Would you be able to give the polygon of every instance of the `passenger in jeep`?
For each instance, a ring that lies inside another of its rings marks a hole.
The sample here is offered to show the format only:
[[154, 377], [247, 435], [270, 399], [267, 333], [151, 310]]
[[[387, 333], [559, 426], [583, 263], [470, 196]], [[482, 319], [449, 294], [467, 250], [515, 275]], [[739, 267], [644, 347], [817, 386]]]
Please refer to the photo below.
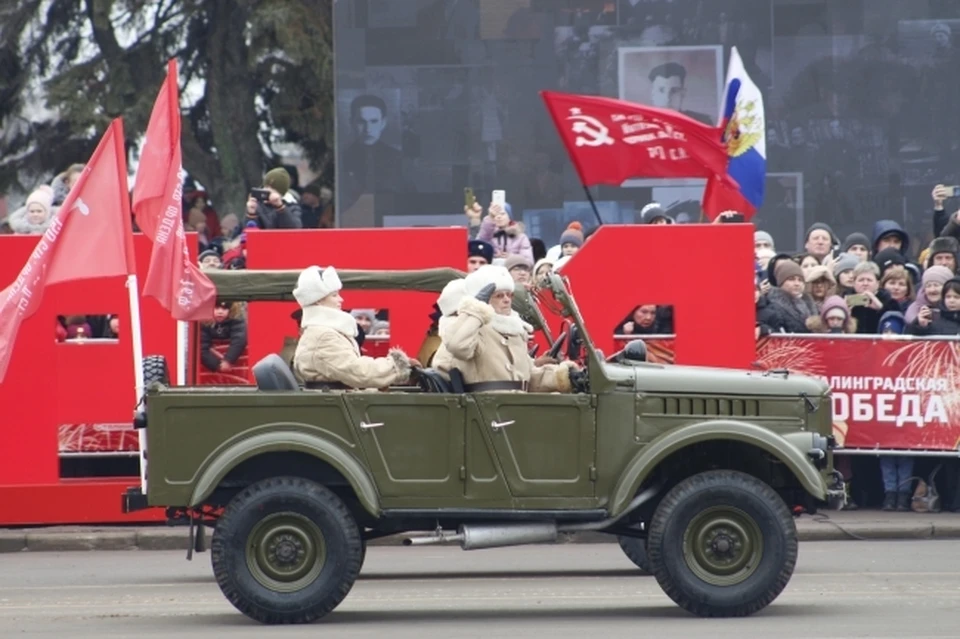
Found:
[[434, 365], [446, 375], [454, 368], [458, 368], [463, 376], [466, 392], [506, 391], [572, 392], [570, 370], [577, 367], [573, 361], [538, 366], [528, 352], [528, 341], [533, 329], [512, 308], [514, 281], [508, 270], [501, 266], [487, 265], [468, 275], [464, 281], [463, 297], [458, 305], [456, 317], [451, 318], [440, 330], [442, 345], [434, 360]]
[[352, 389], [383, 388], [408, 381], [413, 367], [420, 367], [420, 363], [408, 356], [398, 349], [392, 349], [387, 357], [375, 358], [362, 356], [357, 342], [358, 326], [353, 316], [342, 310], [343, 300], [339, 293], [342, 285], [335, 269], [331, 266], [323, 270], [316, 266], [310, 266], [301, 273], [293, 295], [303, 310], [301, 322], [302, 333], [294, 357], [294, 369], [308, 388]]

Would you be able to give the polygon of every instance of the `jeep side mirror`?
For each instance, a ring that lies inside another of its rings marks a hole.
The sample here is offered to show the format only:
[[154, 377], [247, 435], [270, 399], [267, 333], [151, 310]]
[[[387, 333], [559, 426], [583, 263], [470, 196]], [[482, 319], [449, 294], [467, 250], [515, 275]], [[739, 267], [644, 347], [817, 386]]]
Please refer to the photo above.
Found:
[[642, 339], [635, 339], [627, 343], [620, 356], [622, 360], [633, 362], [646, 362], [647, 358], [647, 348]]

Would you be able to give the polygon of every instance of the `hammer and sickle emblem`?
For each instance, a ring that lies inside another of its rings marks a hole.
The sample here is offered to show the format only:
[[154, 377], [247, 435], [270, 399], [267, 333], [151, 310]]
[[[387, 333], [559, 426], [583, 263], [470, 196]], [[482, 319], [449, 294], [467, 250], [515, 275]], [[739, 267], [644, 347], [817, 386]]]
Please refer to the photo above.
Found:
[[612, 145], [615, 141], [609, 134], [609, 129], [596, 119], [590, 116], [582, 115], [574, 115], [567, 118], [574, 121], [572, 127], [572, 131], [578, 134], [576, 138], [576, 146], [589, 146], [596, 147], [604, 145]]

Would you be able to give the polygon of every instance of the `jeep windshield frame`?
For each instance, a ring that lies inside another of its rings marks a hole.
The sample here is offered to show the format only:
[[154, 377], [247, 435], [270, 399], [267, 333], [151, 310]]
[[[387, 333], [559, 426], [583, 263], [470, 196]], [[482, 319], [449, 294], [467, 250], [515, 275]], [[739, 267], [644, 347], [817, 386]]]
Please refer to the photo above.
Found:
[[[591, 379], [596, 382], [606, 378], [603, 371], [603, 357], [595, 348], [586, 327], [582, 316], [570, 290], [569, 280], [558, 273], [552, 271], [541, 281], [541, 286], [533, 292], [539, 304], [549, 311], [555, 310], [563, 318], [569, 321], [577, 328], [581, 345], [585, 349], [587, 357], [585, 358], [590, 364]], [[543, 294], [536, 291], [548, 290], [552, 295], [553, 300], [546, 299]], [[559, 307], [554, 309], [550, 307]]]
[[[253, 269], [219, 270], [204, 271], [216, 288], [218, 300], [229, 302], [291, 302], [295, 300], [292, 292], [296, 286], [301, 270], [257, 270]], [[467, 277], [465, 272], [451, 268], [432, 268], [430, 269], [389, 271], [377, 270], [338, 270], [337, 272], [345, 290], [384, 291], [407, 291], [439, 294], [450, 281]], [[552, 341], [553, 337], [535, 300], [523, 287], [517, 287], [514, 297], [513, 307], [522, 318], [536, 329], [543, 331], [548, 340]]]

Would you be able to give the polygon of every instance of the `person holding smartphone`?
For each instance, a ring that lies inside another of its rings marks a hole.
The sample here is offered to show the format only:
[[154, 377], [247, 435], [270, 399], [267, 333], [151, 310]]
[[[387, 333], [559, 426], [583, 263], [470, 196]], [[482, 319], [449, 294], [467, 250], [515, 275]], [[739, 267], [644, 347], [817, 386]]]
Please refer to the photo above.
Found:
[[299, 229], [303, 227], [301, 219], [301, 210], [299, 204], [290, 192], [291, 178], [288, 172], [281, 166], [266, 173], [262, 188], [252, 190], [247, 202], [246, 213], [246, 221], [255, 223], [259, 229]]
[[907, 333], [924, 336], [937, 335], [960, 335], [960, 278], [954, 277], [944, 284], [940, 301], [936, 306], [927, 305], [921, 308], [915, 321], [908, 326]]

